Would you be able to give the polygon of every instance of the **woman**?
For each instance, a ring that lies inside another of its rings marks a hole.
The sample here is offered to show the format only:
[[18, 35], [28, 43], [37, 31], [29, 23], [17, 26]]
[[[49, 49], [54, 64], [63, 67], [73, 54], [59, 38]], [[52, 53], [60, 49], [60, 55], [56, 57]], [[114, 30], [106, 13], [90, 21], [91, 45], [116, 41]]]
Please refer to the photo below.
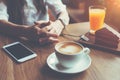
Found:
[[[27, 0], [1, 0], [0, 3], [0, 32], [11, 35], [17, 37], [23, 37], [32, 41], [36, 41], [40, 43], [40, 44], [44, 44], [50, 42], [55, 42], [59, 40], [57, 39], [65, 25], [67, 25], [69, 23], [69, 19], [68, 14], [66, 10], [66, 6], [63, 4], [61, 0]], [[50, 8], [56, 18], [57, 19], [53, 22], [49, 20], [48, 9], [49, 8]]]

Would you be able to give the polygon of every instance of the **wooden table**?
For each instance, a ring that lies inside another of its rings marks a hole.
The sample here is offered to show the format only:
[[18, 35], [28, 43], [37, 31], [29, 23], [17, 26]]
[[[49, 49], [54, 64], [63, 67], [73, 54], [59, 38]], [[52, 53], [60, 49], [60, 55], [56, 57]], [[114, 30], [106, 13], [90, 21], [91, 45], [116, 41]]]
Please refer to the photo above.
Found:
[[[52, 53], [54, 52], [54, 45], [56, 44], [51, 44], [46, 46], [42, 46], [36, 45], [33, 43], [20, 41], [28, 47], [37, 53], [38, 56], [34, 59], [19, 64], [15, 62], [2, 50], [2, 47], [7, 44], [17, 41], [19, 41], [20, 40], [10, 37], [8, 37], [4, 35], [0, 35], [0, 70], [0, 80], [120, 80], [120, 53], [117, 54], [106, 52], [99, 50], [91, 48], [90, 56], [92, 60], [92, 64], [91, 65], [87, 70], [77, 74], [64, 74], [54, 71], [47, 66], [46, 61], [47, 57]], [[67, 40], [67, 39], [61, 36], [59, 39], [60, 41], [64, 41]]]

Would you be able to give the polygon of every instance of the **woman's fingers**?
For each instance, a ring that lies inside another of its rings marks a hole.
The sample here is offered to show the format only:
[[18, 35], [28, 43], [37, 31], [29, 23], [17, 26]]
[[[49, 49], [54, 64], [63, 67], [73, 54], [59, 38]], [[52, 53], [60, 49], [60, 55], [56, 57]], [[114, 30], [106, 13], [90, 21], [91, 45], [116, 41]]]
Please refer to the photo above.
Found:
[[39, 36], [39, 43], [42, 44], [51, 43], [60, 41], [58, 39], [58, 35], [57, 35], [53, 33], [46, 32], [46, 35], [42, 36], [44, 35]]
[[57, 21], [50, 23], [52, 24], [48, 25], [52, 27], [50, 31], [48, 32], [54, 33], [58, 35], [62, 34], [61, 33], [64, 28], [63, 24], [60, 24], [62, 23], [58, 20], [55, 20]]
[[[57, 34], [46, 31], [45, 31], [42, 29], [36, 26], [35, 28], [36, 32], [36, 39], [40, 44], [44, 44], [49, 43], [58, 42], [58, 35]], [[35, 35], [34, 36], [35, 38]]]
[[36, 26], [37, 25], [40, 27], [38, 28], [43, 28], [49, 25], [50, 25], [51, 22], [49, 21], [38, 21], [34, 22]]
[[48, 37], [56, 37], [57, 39], [58, 35], [57, 34], [49, 32], [46, 33]]
[[50, 37], [49, 40], [51, 42], [59, 42], [59, 39], [58, 38]]
[[59, 42], [58, 38], [50, 37], [49, 38], [47, 37], [43, 38], [39, 38], [39, 43], [42, 45], [50, 43], [54, 43]]
[[54, 42], [58, 42], [59, 41], [58, 38], [51, 37], [47, 38], [48, 37], [44, 38], [39, 38], [39, 42], [41, 43]]

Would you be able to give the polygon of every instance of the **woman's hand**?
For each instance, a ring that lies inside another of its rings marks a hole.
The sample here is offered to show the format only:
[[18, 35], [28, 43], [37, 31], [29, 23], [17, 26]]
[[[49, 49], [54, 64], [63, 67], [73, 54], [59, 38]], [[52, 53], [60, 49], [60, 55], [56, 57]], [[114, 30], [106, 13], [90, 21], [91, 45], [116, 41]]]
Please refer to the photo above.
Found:
[[54, 33], [58, 35], [59, 36], [64, 28], [64, 26], [61, 22], [60, 20], [57, 20], [54, 22], [51, 21], [49, 26], [46, 28], [48, 28], [50, 33]]
[[47, 21], [37, 21], [36, 23], [37, 25], [41, 25], [42, 23], [42, 26], [47, 26], [42, 28], [42, 29], [47, 31], [51, 33], [57, 34], [59, 36], [61, 33], [64, 27], [64, 26], [61, 22], [60, 20], [55, 20], [57, 21], [52, 22], [54, 21], [45, 22]]
[[46, 32], [46, 35], [44, 36], [39, 37], [39, 38], [38, 42], [42, 45], [50, 43], [54, 43], [60, 41], [58, 39], [58, 35], [54, 34], [55, 33]]
[[42, 45], [48, 43], [54, 42], [58, 42], [58, 35], [57, 35], [53, 33], [51, 33], [45, 30], [46, 26], [47, 28], [48, 23], [43, 23], [45, 24], [41, 23], [37, 24], [36, 22], [36, 24], [30, 27], [28, 27], [26, 28], [26, 32], [25, 37], [32, 41], [38, 42]]

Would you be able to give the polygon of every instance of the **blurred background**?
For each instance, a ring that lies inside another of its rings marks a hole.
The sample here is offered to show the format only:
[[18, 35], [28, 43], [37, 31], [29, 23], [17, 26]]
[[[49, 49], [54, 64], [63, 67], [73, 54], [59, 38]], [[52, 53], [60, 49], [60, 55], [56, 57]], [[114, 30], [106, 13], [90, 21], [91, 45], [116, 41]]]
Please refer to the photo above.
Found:
[[89, 21], [88, 11], [88, 7], [91, 5], [103, 5], [107, 8], [105, 22], [108, 23], [108, 22], [120, 29], [120, 0], [62, 0], [65, 5], [66, 3], [67, 7], [70, 17], [70, 23], [81, 22], [85, 21]]

